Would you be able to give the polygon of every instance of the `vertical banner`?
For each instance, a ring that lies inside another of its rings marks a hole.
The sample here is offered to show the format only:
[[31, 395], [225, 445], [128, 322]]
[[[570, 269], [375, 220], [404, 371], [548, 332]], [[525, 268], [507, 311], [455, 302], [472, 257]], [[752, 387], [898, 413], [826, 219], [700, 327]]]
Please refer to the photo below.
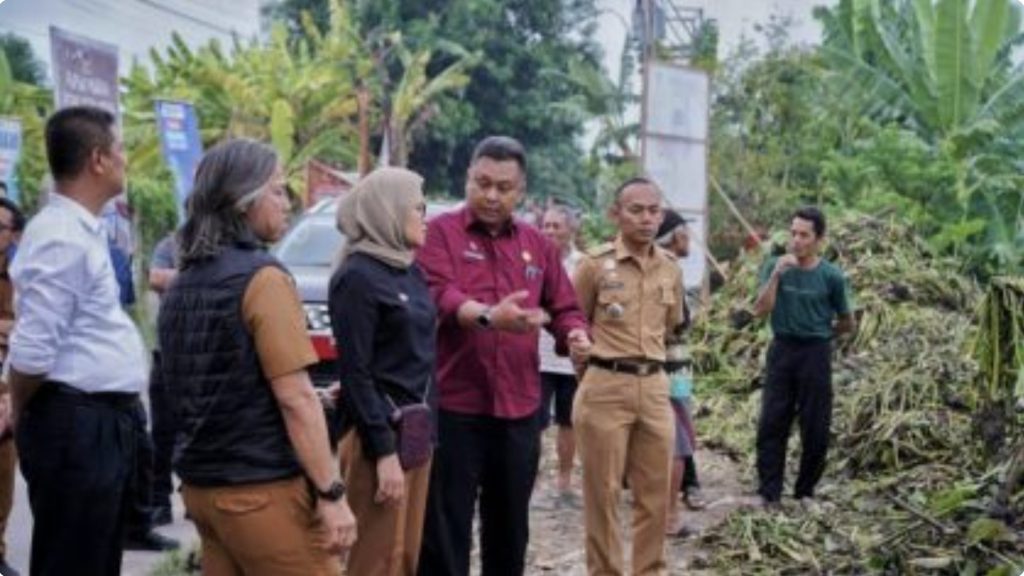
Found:
[[180, 223], [184, 221], [185, 213], [185, 202], [193, 187], [194, 175], [203, 154], [202, 144], [199, 132], [197, 116], [193, 105], [185, 102], [156, 100], [155, 107], [157, 126], [164, 158], [175, 179], [176, 206]]
[[80, 105], [92, 105], [111, 111], [120, 121], [119, 108], [118, 60], [118, 50], [116, 46], [78, 35], [50, 26], [50, 33], [52, 62], [54, 82], [55, 103], [57, 109]]
[[687, 289], [706, 288], [707, 204], [708, 175], [707, 169], [710, 81], [708, 74], [700, 70], [665, 63], [650, 61], [646, 71], [642, 129], [642, 154], [644, 171], [662, 190], [669, 205], [691, 221], [690, 232], [695, 241], [690, 246], [690, 255], [680, 262]]
[[18, 193], [15, 176], [15, 170], [20, 153], [22, 142], [22, 131], [20, 119], [0, 117], [0, 180], [6, 188], [6, 196], [17, 203]]

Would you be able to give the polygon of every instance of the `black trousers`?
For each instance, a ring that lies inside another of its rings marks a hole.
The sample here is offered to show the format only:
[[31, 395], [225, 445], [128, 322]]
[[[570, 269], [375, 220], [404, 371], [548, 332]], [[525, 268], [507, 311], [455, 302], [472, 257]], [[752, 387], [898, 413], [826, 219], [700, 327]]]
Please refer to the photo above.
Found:
[[156, 509], [165, 508], [170, 510], [173, 491], [172, 468], [172, 458], [178, 426], [178, 419], [173, 395], [162, 375], [160, 364], [160, 351], [154, 351], [152, 357], [152, 366], [149, 385], [150, 412], [152, 420], [151, 435], [153, 450], [152, 483], [152, 506]]
[[685, 457], [685, 463], [684, 474], [681, 483], [680, 489], [685, 492], [685, 491], [696, 488], [699, 489], [700, 485], [697, 473], [695, 460], [692, 455]]
[[46, 382], [31, 400], [19, 420], [15, 436], [34, 520], [31, 549], [30, 572], [31, 576], [63, 576], [74, 574], [96, 576], [119, 575], [121, 567], [124, 510], [129, 496], [128, 483], [133, 470], [136, 450], [132, 409], [139, 402], [136, 395], [78, 395], [60, 390], [56, 384]]
[[148, 418], [143, 404], [140, 400], [131, 409], [132, 430], [136, 447], [136, 456], [128, 487], [129, 496], [125, 519], [127, 536], [142, 537], [153, 529], [154, 495], [154, 446], [148, 430]]
[[795, 498], [812, 497], [825, 468], [832, 411], [831, 350], [829, 340], [797, 341], [776, 338], [769, 347], [760, 419], [757, 436], [757, 467], [760, 484], [759, 493], [766, 501], [780, 500], [783, 490], [787, 444], [794, 418], [798, 419], [802, 449], [798, 476], [794, 492]]
[[525, 555], [529, 537], [529, 503], [539, 463], [539, 427], [536, 415], [516, 420], [509, 420], [439, 411], [438, 420], [439, 445], [434, 457], [418, 574], [422, 576], [468, 576], [473, 522], [478, 496], [480, 503], [480, 539], [483, 576], [521, 576], [525, 569]]

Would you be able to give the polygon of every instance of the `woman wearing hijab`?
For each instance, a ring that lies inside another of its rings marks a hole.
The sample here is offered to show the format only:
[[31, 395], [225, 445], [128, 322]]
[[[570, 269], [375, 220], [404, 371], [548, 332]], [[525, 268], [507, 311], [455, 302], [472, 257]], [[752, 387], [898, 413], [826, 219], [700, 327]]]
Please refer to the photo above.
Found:
[[[414, 262], [414, 250], [425, 242], [425, 209], [421, 176], [400, 168], [381, 168], [366, 176], [339, 203], [337, 225], [348, 241], [339, 267], [330, 283], [329, 306], [334, 336], [339, 345], [342, 409], [355, 428], [341, 443], [342, 467], [361, 536], [348, 555], [348, 573], [363, 576], [416, 574], [429, 478], [431, 431], [427, 398], [434, 371], [436, 314], [423, 274]], [[410, 433], [400, 420], [413, 410], [427, 426]], [[420, 458], [407, 459], [409, 446], [419, 442]]]

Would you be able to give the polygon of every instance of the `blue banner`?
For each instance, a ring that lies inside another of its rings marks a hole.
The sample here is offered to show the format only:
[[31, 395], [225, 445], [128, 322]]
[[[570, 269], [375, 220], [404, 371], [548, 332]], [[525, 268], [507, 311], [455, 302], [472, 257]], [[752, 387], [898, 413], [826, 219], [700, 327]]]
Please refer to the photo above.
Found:
[[0, 180], [4, 185], [7, 197], [18, 202], [18, 193], [15, 170], [20, 153], [22, 142], [22, 133], [21, 124], [18, 119], [0, 117]]
[[189, 103], [173, 101], [157, 100], [155, 104], [156, 108], [156, 117], [164, 158], [175, 178], [176, 204], [180, 222], [184, 220], [185, 210], [185, 202], [192, 190], [195, 172], [202, 156], [203, 152], [198, 126], [198, 120], [193, 106]]

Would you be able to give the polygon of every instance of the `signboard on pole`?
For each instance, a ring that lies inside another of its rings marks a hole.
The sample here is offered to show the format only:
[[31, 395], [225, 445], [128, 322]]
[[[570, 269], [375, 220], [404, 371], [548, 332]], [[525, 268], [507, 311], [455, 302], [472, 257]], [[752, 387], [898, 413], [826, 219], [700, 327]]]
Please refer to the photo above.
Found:
[[6, 196], [17, 203], [18, 194], [15, 171], [22, 144], [22, 129], [20, 120], [13, 118], [0, 117], [0, 180], [6, 187]]
[[203, 152], [196, 113], [193, 105], [186, 102], [156, 100], [155, 107], [157, 126], [164, 158], [174, 177], [175, 183], [176, 206], [180, 223], [184, 221], [185, 213], [185, 202], [193, 187], [195, 172], [201, 159]]
[[111, 111], [120, 122], [119, 109], [118, 58], [118, 50], [116, 46], [79, 35], [51, 26], [50, 31], [52, 63], [54, 80], [55, 103], [57, 109], [81, 105], [92, 105]]
[[707, 267], [706, 257], [707, 203], [708, 176], [707, 167], [710, 88], [710, 80], [707, 72], [672, 64], [649, 61], [646, 67], [642, 131], [642, 152], [644, 173], [655, 182], [664, 194], [668, 205], [693, 222], [689, 225], [691, 237], [696, 240], [690, 244], [690, 255], [681, 262], [686, 287], [690, 289], [706, 287]]

